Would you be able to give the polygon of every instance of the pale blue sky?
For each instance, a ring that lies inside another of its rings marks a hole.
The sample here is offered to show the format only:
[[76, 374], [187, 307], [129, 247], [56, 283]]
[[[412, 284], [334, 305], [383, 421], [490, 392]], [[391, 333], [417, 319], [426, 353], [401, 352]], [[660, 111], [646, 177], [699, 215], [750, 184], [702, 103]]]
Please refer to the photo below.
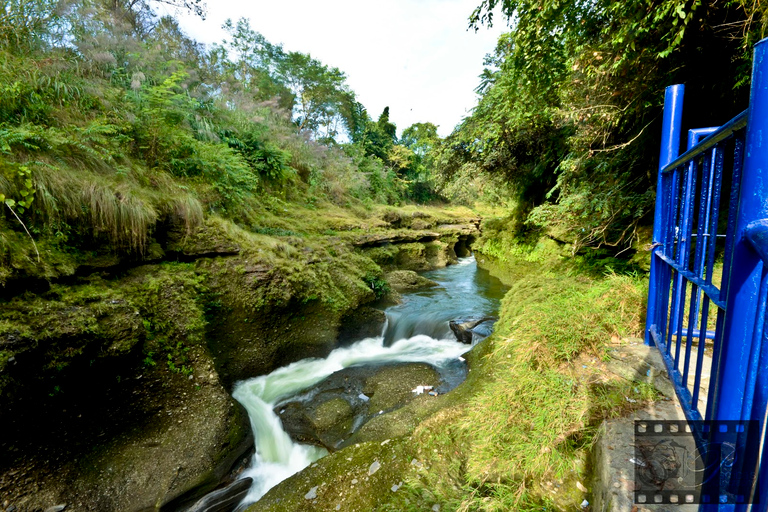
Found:
[[347, 74], [350, 86], [375, 120], [386, 105], [390, 107], [390, 119], [397, 124], [398, 133], [415, 122], [432, 122], [439, 125], [439, 133], [445, 137], [476, 103], [477, 97], [473, 91], [479, 82], [484, 55], [493, 51], [503, 23], [497, 23], [492, 29], [482, 28], [479, 32], [467, 31], [467, 19], [480, 0], [393, 0], [374, 2], [366, 0], [333, 0], [322, 2], [314, 0], [253, 0], [208, 0], [208, 14], [205, 22], [190, 16], [179, 16], [182, 28], [198, 41], [206, 43], [218, 42], [226, 36], [220, 28], [225, 19], [250, 18], [253, 29], [260, 32], [272, 43], [283, 43], [285, 50], [308, 53], [328, 65], [337, 67]]

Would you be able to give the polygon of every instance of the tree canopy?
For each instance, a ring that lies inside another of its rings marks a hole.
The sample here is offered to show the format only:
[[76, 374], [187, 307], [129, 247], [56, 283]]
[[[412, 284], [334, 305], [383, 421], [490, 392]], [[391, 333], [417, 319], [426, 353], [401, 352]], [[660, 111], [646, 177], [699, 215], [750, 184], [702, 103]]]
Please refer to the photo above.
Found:
[[746, 106], [752, 45], [765, 33], [765, 7], [757, 3], [672, 0], [600, 0], [594, 3], [577, 0], [483, 0], [470, 17], [470, 27], [480, 30], [483, 24], [498, 22], [493, 13], [498, 9], [511, 30], [500, 37], [495, 52], [488, 56], [477, 92], [481, 96], [477, 107], [444, 144], [441, 155], [444, 173], [456, 174], [469, 167], [490, 176], [503, 178], [511, 187], [521, 228], [546, 227], [557, 230], [579, 245], [612, 245], [624, 248], [635, 239], [637, 225], [647, 222], [652, 210], [656, 151], [664, 86], [687, 82], [687, 102], [697, 106], [686, 119], [694, 126], [726, 121]]

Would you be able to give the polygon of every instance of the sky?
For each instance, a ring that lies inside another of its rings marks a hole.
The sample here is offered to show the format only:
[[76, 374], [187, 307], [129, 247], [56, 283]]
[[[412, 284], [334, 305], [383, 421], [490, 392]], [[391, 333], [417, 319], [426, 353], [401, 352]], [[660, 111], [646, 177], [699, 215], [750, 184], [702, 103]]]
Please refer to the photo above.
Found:
[[476, 89], [486, 53], [492, 53], [503, 26], [501, 19], [491, 28], [482, 27], [478, 32], [467, 30], [468, 17], [481, 0], [331, 0], [323, 2], [312, 0], [209, 0], [205, 21], [188, 14], [177, 14], [182, 29], [196, 40], [208, 44], [221, 41], [227, 35], [220, 27], [226, 19], [249, 18], [253, 29], [261, 33], [273, 44], [282, 43], [284, 50], [307, 53], [327, 65], [339, 68], [348, 75], [347, 83], [375, 121], [386, 106], [390, 106], [390, 120], [397, 125], [399, 132], [416, 122], [431, 122], [437, 125], [440, 136], [447, 136], [477, 103]]

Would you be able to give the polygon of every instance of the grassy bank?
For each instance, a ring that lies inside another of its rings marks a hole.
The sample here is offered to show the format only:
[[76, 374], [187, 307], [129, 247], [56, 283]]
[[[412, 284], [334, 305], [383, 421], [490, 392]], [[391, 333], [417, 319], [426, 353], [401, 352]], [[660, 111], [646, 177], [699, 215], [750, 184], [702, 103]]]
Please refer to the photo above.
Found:
[[566, 247], [545, 237], [535, 240], [513, 240], [492, 228], [502, 220], [486, 222], [483, 237], [478, 242], [478, 259], [512, 285], [502, 303], [499, 322], [474, 370], [482, 376], [472, 384], [473, 391], [446, 414], [438, 414], [421, 424], [413, 434], [414, 455], [428, 470], [410, 470], [404, 486], [383, 509], [388, 510], [428, 510], [437, 503], [445, 510], [574, 510], [588, 495], [584, 490], [589, 482], [588, 458], [598, 427], [603, 419], [620, 416], [658, 396], [651, 386], [618, 378], [604, 371], [610, 345], [626, 337], [639, 336], [643, 329], [646, 286], [644, 278], [635, 274], [617, 273], [605, 266], [600, 273], [595, 258], [571, 255]]

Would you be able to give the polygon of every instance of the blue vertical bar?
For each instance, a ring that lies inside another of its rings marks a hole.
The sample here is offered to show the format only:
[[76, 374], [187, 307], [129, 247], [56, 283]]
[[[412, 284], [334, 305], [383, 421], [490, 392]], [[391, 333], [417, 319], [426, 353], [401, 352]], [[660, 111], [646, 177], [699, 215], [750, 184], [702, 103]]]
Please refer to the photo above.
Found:
[[722, 181], [724, 166], [724, 157], [725, 149], [723, 143], [716, 145], [715, 152], [715, 160], [713, 186], [713, 199], [711, 223], [708, 229], [709, 236], [708, 240], [707, 259], [706, 265], [707, 271], [705, 279], [708, 284], [712, 284], [713, 272], [716, 253], [716, 247], [719, 223], [719, 214], [722, 191]]
[[[724, 144], [720, 143], [716, 146], [714, 151], [715, 157], [713, 183], [713, 195], [711, 209], [711, 217], [708, 229], [709, 236], [707, 242], [706, 282], [712, 285], [713, 271], [716, 254], [716, 248], [719, 220], [719, 213], [722, 190], [722, 181], [724, 166], [724, 157], [725, 151]], [[697, 355], [692, 403], [697, 407], [699, 397], [706, 337], [700, 334]], [[707, 326], [709, 318], [710, 297], [705, 294], [702, 310], [701, 331], [708, 330]], [[701, 411], [702, 417], [706, 417], [706, 411]]]
[[[654, 221], [653, 247], [651, 254], [651, 262], [645, 343], [650, 346], [654, 344], [650, 333], [653, 326], [658, 325], [662, 312], [666, 318], [667, 311], [663, 310], [664, 297], [669, 294], [669, 281], [661, 282], [660, 278], [667, 274], [663, 268], [664, 264], [655, 254], [666, 237], [662, 234], [668, 225], [668, 205], [664, 203], [667, 197], [668, 179], [662, 174], [661, 170], [678, 156], [680, 144], [684, 86], [678, 84], [666, 88], [662, 132], [662, 140], [657, 181], [656, 199]], [[659, 328], [660, 333], [665, 332]]]
[[[763, 185], [768, 176], [768, 143], [765, 139], [768, 134], [768, 39], [763, 39], [755, 47], [750, 104], [750, 110], [746, 144], [747, 153], [745, 159], [745, 167], [752, 166], [758, 169], [754, 178], [747, 186]], [[756, 360], [752, 366], [755, 375], [749, 377], [754, 379], [753, 388], [749, 398], [751, 410], [743, 410], [742, 415], [747, 418], [759, 421], [762, 429], [768, 428], [765, 421], [768, 404], [768, 338], [764, 329], [766, 312], [764, 303], [768, 298], [768, 283], [766, 253], [765, 245], [753, 240], [755, 245], [762, 254], [762, 270], [758, 266], [757, 272], [762, 271], [763, 282], [758, 310], [758, 323], [753, 334], [754, 345], [751, 357]], [[768, 189], [756, 187], [751, 198], [757, 209], [756, 217], [764, 220], [768, 215]], [[768, 498], [768, 489], [761, 489], [763, 504]], [[768, 473], [768, 467], [762, 467], [761, 472]]]
[[[735, 136], [734, 147], [732, 177], [731, 181], [724, 253], [723, 272], [719, 297], [721, 303], [726, 302], [729, 293], [730, 285], [729, 275], [732, 264], [733, 249], [736, 242], [736, 226], [739, 200], [741, 192], [741, 180], [744, 163], [745, 141], [745, 130]], [[725, 310], [719, 309], [718, 314], [716, 332], [713, 342], [712, 369], [705, 419], [710, 420], [716, 420], [716, 405], [719, 400], [718, 387], [720, 369], [722, 365], [724, 336]]]
[[[676, 261], [681, 268], [688, 269], [690, 238], [691, 240], [691, 227], [692, 203], [696, 185], [697, 165], [696, 159], [692, 159], [685, 167], [683, 173], [683, 180], [679, 229], [679, 237], [677, 248]], [[680, 273], [676, 272], [673, 284], [672, 298], [673, 297], [666, 348], [667, 355], [671, 353], [672, 341], [674, 338], [678, 348], [682, 329], [682, 311], [684, 304], [687, 282]], [[690, 149], [698, 143], [698, 136], [694, 130], [689, 130], [687, 148]], [[677, 356], [675, 356], [675, 368], [677, 368]]]
[[[712, 189], [714, 173], [716, 148], [706, 153], [702, 167], [702, 175], [699, 206], [698, 211], [697, 233], [693, 266], [693, 272], [698, 277], [702, 277], [706, 257], [708, 229], [710, 218], [710, 212], [713, 193]], [[685, 349], [683, 377], [683, 383], [687, 386], [690, 363], [691, 350], [695, 327], [699, 319], [700, 312], [701, 292], [696, 284], [691, 285], [691, 298]], [[700, 325], [699, 336], [703, 338], [702, 333], [706, 332], [706, 325]], [[696, 408], [696, 404], [692, 402], [691, 407]], [[676, 353], [676, 364], [678, 362]]]

